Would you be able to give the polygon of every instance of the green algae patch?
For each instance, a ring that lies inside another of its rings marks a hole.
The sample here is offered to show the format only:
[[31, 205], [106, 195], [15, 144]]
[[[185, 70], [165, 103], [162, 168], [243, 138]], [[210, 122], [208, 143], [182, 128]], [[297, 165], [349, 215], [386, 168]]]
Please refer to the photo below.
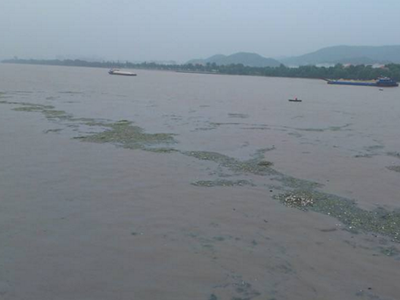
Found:
[[230, 113], [227, 115], [231, 118], [243, 118], [241, 119], [249, 118], [249, 115], [240, 113]]
[[400, 174], [400, 166], [390, 166], [386, 168], [392, 171], [399, 172]]
[[390, 247], [380, 247], [380, 251], [383, 255], [392, 257], [394, 256], [398, 256], [400, 253], [400, 252], [396, 247], [392, 246]]
[[230, 157], [216, 152], [198, 151], [187, 151], [182, 153], [188, 156], [193, 157], [200, 160], [213, 161], [217, 163], [226, 164], [234, 163], [235, 159], [234, 159]]
[[60, 91], [59, 94], [68, 94], [75, 95], [84, 94], [83, 92], [69, 91]]
[[64, 121], [68, 122], [66, 126], [77, 125], [75, 126], [83, 125], [92, 127], [105, 128], [105, 130], [101, 132], [92, 134], [85, 136], [74, 137], [84, 142], [103, 143], [112, 143], [130, 149], [140, 149], [157, 153], [167, 153], [176, 152], [177, 150], [170, 148], [161, 148], [156, 146], [161, 144], [168, 145], [176, 142], [172, 134], [162, 133], [157, 133], [153, 134], [145, 133], [143, 129], [137, 126], [133, 126], [131, 121], [123, 120], [113, 123], [103, 122], [88, 118], [76, 118], [62, 110], [56, 110], [53, 106], [29, 103], [0, 101], [3, 104], [19, 105], [12, 110], [24, 112], [40, 112], [48, 119], [54, 121]]
[[273, 175], [278, 173], [270, 167], [273, 164], [260, 164], [260, 158], [258, 157], [249, 160], [243, 161], [238, 160], [234, 158], [215, 152], [199, 151], [186, 151], [180, 153], [201, 160], [212, 161], [236, 173], [242, 174], [247, 173], [258, 175]]
[[261, 293], [254, 289], [250, 283], [243, 281], [233, 285], [238, 296], [232, 298], [232, 300], [250, 300], [256, 298], [261, 295]]
[[262, 161], [257, 164], [260, 166], [265, 167], [269, 167], [273, 166], [273, 163], [269, 161]]
[[25, 112], [39, 112], [43, 114], [46, 118], [51, 119], [61, 119], [68, 120], [72, 118], [72, 116], [61, 110], [56, 110], [55, 111], [54, 106], [49, 105], [45, 105], [20, 102], [2, 102], [6, 104], [19, 105], [19, 107], [13, 108], [14, 111]]
[[[400, 211], [388, 211], [382, 208], [371, 211], [360, 209], [354, 201], [337, 196], [315, 191], [295, 191], [289, 194], [282, 194], [276, 197], [279, 201], [289, 206], [304, 210], [308, 210], [328, 215], [335, 218], [345, 225], [347, 229], [353, 232], [363, 231], [364, 232], [372, 232], [384, 235], [390, 237], [396, 242], [400, 242]], [[291, 201], [287, 200], [289, 196], [299, 200]]]
[[[9, 99], [14, 97], [9, 94], [10, 93], [0, 92], [0, 93], [0, 99]], [[8, 104], [8, 101], [4, 100], [0, 100], [0, 104]]]
[[42, 112], [43, 110], [43, 108], [39, 106], [24, 106], [22, 107], [18, 107], [13, 109], [14, 111], [27, 112]]
[[68, 114], [64, 111], [58, 110], [49, 109], [45, 109], [41, 112], [45, 115], [46, 118], [51, 119], [70, 119], [72, 116]]
[[211, 294], [208, 300], [218, 300], [218, 298], [215, 294]]
[[[169, 153], [176, 152], [186, 156], [195, 158], [199, 160], [215, 162], [219, 167], [225, 168], [236, 174], [245, 175], [274, 176], [273, 180], [281, 182], [283, 191], [294, 189], [290, 193], [282, 194], [277, 197], [283, 204], [300, 209], [318, 212], [334, 217], [346, 226], [347, 230], [379, 233], [391, 237], [395, 242], [400, 242], [400, 211], [389, 211], [382, 209], [371, 211], [364, 210], [358, 207], [354, 201], [316, 191], [321, 185], [317, 183], [299, 179], [285, 175], [273, 169], [273, 164], [265, 160], [264, 155], [268, 149], [262, 149], [256, 152], [251, 159], [242, 161], [216, 152], [198, 151], [179, 151], [168, 146], [176, 142], [173, 134], [163, 133], [150, 134], [145, 132], [142, 128], [135, 126], [129, 120], [123, 120], [113, 123], [87, 118], [77, 119], [61, 110], [56, 110], [53, 106], [19, 102], [0, 101], [1, 104], [10, 104], [18, 106], [13, 110], [25, 112], [40, 112], [48, 119], [52, 121], [64, 121], [67, 125], [72, 124], [79, 126], [91, 126], [103, 131], [76, 138], [82, 141], [97, 143], [110, 143], [129, 149], [138, 149], [158, 153]], [[213, 181], [199, 181], [191, 184], [198, 186], [209, 187], [220, 186], [253, 186], [253, 182], [246, 180], [215, 180]], [[387, 153], [392, 156], [400, 157], [398, 153]]]
[[21, 106], [13, 109], [15, 111], [36, 112], [41, 112], [44, 110], [50, 110], [54, 109], [54, 106], [48, 105], [35, 104], [22, 102], [3, 102], [6, 104], [16, 105], [20, 105]]
[[97, 121], [91, 118], [79, 118], [71, 117], [69, 120], [69, 121], [81, 123], [88, 126], [101, 126], [104, 124], [102, 123]]
[[[141, 149], [156, 152], [157, 148], [150, 148], [157, 145], [164, 144], [168, 144], [177, 143], [173, 137], [173, 134], [161, 133], [157, 133], [153, 134], [145, 133], [143, 129], [137, 126], [133, 126], [131, 122], [124, 120], [114, 123], [99, 123], [98, 125], [108, 128], [104, 131], [86, 136], [78, 137], [80, 141], [98, 143], [111, 143], [129, 149]], [[161, 148], [165, 151], [166, 148]]]
[[62, 129], [49, 129], [42, 132], [46, 134], [51, 133], [58, 133], [62, 131]]
[[170, 153], [179, 152], [179, 151], [173, 148], [162, 148], [164, 147], [157, 148], [153, 148], [147, 147], [145, 150], [149, 152], [158, 153], [166, 153], [164, 154]]
[[265, 160], [264, 158], [264, 154], [271, 149], [259, 149], [253, 156], [253, 159], [242, 161], [236, 159], [216, 152], [198, 151], [192, 151], [180, 152], [183, 154], [200, 160], [211, 161], [216, 163], [220, 166], [228, 169], [238, 175], [244, 175], [251, 174], [261, 176], [276, 176], [272, 179], [282, 183], [286, 187], [310, 191], [323, 185], [318, 183], [287, 176], [279, 172], [272, 168], [273, 163]]
[[316, 132], [322, 132], [326, 131], [326, 129], [318, 128], [294, 128], [297, 130], [301, 131]]
[[[186, 155], [200, 160], [211, 161], [236, 173], [242, 175], [251, 174], [263, 176], [274, 175], [272, 179], [282, 183], [282, 191], [291, 189], [291, 192], [287, 192], [276, 197], [281, 202], [287, 206], [292, 207], [306, 211], [308, 210], [328, 215], [336, 219], [345, 225], [347, 230], [354, 232], [362, 231], [378, 233], [390, 237], [396, 242], [400, 242], [400, 211], [389, 211], [382, 209], [371, 211], [364, 210], [358, 207], [354, 201], [341, 197], [320, 192], [315, 189], [319, 188], [324, 186], [318, 183], [300, 179], [285, 175], [273, 169], [270, 164], [263, 164], [261, 159], [266, 150], [260, 150], [255, 154], [253, 159], [242, 161], [236, 159], [216, 152], [194, 151], [180, 152]], [[212, 187], [217, 186], [229, 186], [236, 185], [234, 181], [217, 180], [215, 181], [200, 181], [192, 184], [198, 186]]]
[[279, 174], [280, 176], [273, 179], [279, 181], [286, 187], [290, 187], [288, 188], [303, 190], [307, 191], [311, 191], [317, 188], [323, 187], [323, 185], [319, 183], [314, 182], [302, 179], [300, 179], [289, 176], [283, 174]]
[[327, 130], [334, 131], [340, 131], [352, 125], [353, 124], [349, 123], [347, 124], [346, 124], [342, 126], [333, 126], [329, 127], [329, 129]]
[[71, 118], [71, 115], [67, 114], [65, 111], [58, 110], [54, 110], [52, 106], [32, 105], [28, 105], [30, 106], [26, 106], [18, 107], [13, 109], [14, 111], [27, 112], [40, 112], [48, 119], [56, 119], [63, 120], [61, 119], [67, 120]]
[[400, 160], [400, 152], [388, 152], [387, 155], [390, 156], [397, 158], [399, 158]]
[[214, 181], [200, 181], [194, 182], [191, 184], [195, 186], [206, 187], [223, 187], [244, 186], [253, 186], [255, 185], [251, 182], [246, 180], [238, 180], [234, 181], [228, 180], [216, 180]]
[[300, 131], [317, 132], [334, 131], [341, 131], [348, 127], [352, 125], [353, 124], [349, 123], [342, 126], [333, 126], [326, 128], [295, 128], [295, 129]]

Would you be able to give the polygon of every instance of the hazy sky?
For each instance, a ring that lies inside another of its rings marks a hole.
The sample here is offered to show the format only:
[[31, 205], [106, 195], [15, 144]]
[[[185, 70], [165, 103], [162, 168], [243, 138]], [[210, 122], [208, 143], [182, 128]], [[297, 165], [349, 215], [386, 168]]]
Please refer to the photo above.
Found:
[[170, 60], [185, 61], [192, 58], [203, 58], [217, 53], [228, 54], [241, 51], [255, 52], [268, 57], [275, 57], [301, 54], [331, 45], [379, 45], [400, 44], [400, 0], [297, 0], [153, 0], [0, 0], [0, 58], [9, 58], [15, 56], [26, 58], [54, 58], [59, 55], [97, 57], [108, 59], [133, 60]]

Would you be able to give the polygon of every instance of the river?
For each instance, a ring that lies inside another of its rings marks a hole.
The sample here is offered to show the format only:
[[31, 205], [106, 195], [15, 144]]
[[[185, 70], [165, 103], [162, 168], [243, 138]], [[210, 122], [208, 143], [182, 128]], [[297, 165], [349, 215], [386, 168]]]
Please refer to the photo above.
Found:
[[[137, 77], [109, 76], [106, 69], [0, 64], [0, 299], [105, 299], [277, 300], [296, 299], [398, 299], [400, 292], [400, 215], [399, 211], [400, 153], [400, 89], [327, 85], [321, 80], [212, 75], [136, 70]], [[288, 102], [294, 96], [302, 99], [302, 103]]]

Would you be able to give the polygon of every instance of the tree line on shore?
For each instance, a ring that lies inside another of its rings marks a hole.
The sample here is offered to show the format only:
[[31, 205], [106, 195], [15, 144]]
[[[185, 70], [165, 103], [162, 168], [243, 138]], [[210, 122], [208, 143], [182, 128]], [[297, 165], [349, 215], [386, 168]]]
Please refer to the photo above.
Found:
[[150, 62], [137, 63], [127, 62], [113, 62], [109, 61], [97, 62], [92, 62], [81, 60], [49, 60], [27, 59], [16, 59], [5, 60], [2, 62], [9, 63], [47, 65], [88, 67], [105, 68], [123, 68], [138, 69], [161, 70], [183, 72], [220, 74], [280, 77], [305, 78], [326, 79], [342, 79], [365, 80], [372, 80], [382, 76], [389, 77], [400, 82], [400, 64], [388, 64], [380, 68], [374, 68], [369, 65], [354, 65], [346, 66], [339, 64], [330, 67], [316, 66], [310, 65], [293, 68], [285, 66], [282, 64], [278, 67], [249, 67], [242, 64], [218, 65], [214, 63], [200, 64], [161, 64]]

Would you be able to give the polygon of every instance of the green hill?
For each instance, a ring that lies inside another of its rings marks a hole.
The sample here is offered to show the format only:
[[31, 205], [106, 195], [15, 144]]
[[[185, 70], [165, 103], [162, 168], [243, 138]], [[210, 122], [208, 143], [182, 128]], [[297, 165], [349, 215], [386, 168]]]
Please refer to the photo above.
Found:
[[240, 52], [241, 53], [236, 53], [228, 56], [220, 54], [212, 56], [206, 59], [196, 59], [188, 61], [187, 63], [196, 64], [202, 64], [204, 65], [208, 63], [214, 63], [218, 65], [242, 64], [245, 66], [256, 67], [276, 67], [280, 65], [280, 62], [274, 59], [264, 57], [256, 53], [252, 53]]
[[359, 64], [390, 63], [400, 63], [400, 45], [393, 45], [391, 46], [337, 46], [324, 48], [314, 52], [299, 56], [287, 58], [281, 61], [286, 65], [305, 65], [328, 64], [344, 63]]

